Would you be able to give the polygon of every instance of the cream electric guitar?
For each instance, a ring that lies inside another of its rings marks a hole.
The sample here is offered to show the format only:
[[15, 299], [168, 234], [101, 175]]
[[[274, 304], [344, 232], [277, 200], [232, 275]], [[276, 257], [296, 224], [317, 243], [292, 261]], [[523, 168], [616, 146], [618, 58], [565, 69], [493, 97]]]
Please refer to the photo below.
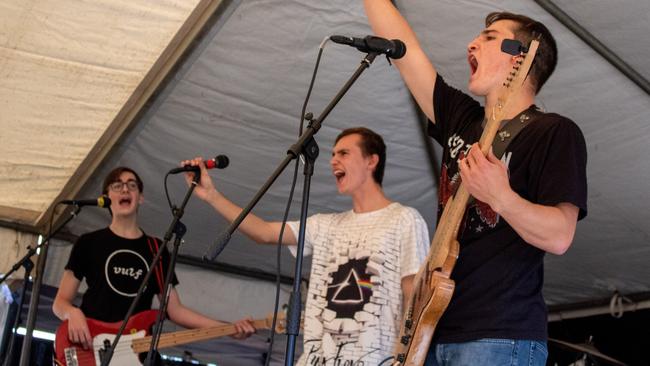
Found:
[[[415, 277], [413, 294], [406, 309], [394, 358], [393, 365], [423, 366], [436, 327], [440, 318], [446, 309], [451, 299], [455, 285], [450, 276], [459, 253], [459, 246], [457, 235], [470, 196], [462, 182], [456, 192], [448, 201], [443, 211], [435, 233], [426, 262], [422, 265]], [[509, 112], [509, 102], [512, 96], [519, 93], [527, 76], [539, 45], [539, 41], [533, 40], [523, 59], [519, 59], [500, 91], [497, 105], [486, 118], [486, 124], [479, 142], [482, 153], [486, 155], [504, 118]]]
[[[81, 345], [68, 341], [68, 321], [64, 321], [57, 329], [55, 341], [56, 364], [67, 366], [95, 366], [101, 364], [102, 354], [108, 345], [110, 346], [122, 322], [108, 323], [88, 318], [87, 322], [92, 338], [92, 349], [84, 350]], [[124, 332], [117, 345], [110, 363], [111, 366], [131, 366], [141, 364], [140, 354], [148, 352], [151, 341], [149, 330], [155, 322], [158, 312], [153, 309], [136, 314], [130, 318]], [[162, 334], [158, 345], [159, 349], [236, 334], [237, 332], [234, 325], [225, 325], [212, 327], [186, 330]], [[273, 318], [273, 313], [266, 318], [252, 321], [256, 329], [270, 329]], [[279, 313], [275, 331], [279, 333], [284, 331], [284, 313]]]

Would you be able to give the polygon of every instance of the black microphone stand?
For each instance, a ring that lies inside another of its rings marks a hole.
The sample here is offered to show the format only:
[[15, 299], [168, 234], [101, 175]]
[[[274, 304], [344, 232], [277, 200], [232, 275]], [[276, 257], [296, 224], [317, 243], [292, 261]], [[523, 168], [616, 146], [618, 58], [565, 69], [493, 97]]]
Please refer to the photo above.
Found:
[[[21, 315], [29, 279], [34, 265], [33, 261], [29, 258], [32, 256], [25, 256], [15, 264], [11, 271], [0, 279], [0, 283], [4, 282], [6, 278], [20, 266], [24, 267], [24, 278], [18, 305], [16, 309], [14, 322], [10, 335], [10, 340], [7, 347], [4, 352], [4, 356], [3, 365], [10, 366], [13, 358], [13, 350], [17, 331], [21, 321]], [[27, 246], [28, 252], [31, 250], [31, 247]]]
[[[28, 277], [27, 267], [31, 264], [26, 264], [37, 251], [40, 248], [36, 266], [36, 273], [33, 281], [28, 312], [28, 316], [26, 326], [26, 330], [23, 341], [19, 366], [29, 366], [30, 362], [31, 352], [32, 337], [37, 315], [40, 292], [46, 263], [50, 240], [55, 235], [81, 211], [81, 205], [74, 205], [74, 208], [69, 217], [53, 232], [49, 233], [42, 243], [34, 248], [30, 248], [27, 254], [16, 263], [13, 267], [0, 281], [1, 284], [8, 276], [22, 266], [25, 266], [26, 274], [23, 285], [27, 287]], [[22, 297], [26, 292], [23, 287], [20, 305], [22, 307], [23, 302]], [[21, 308], [19, 306], [17, 317], [20, 317]], [[5, 359], [10, 362], [10, 359]]]
[[188, 189], [180, 208], [173, 207], [174, 217], [164, 238], [164, 243], [160, 250], [164, 249], [171, 238], [171, 234], [175, 234], [175, 238], [171, 255], [165, 279], [163, 292], [161, 297], [160, 308], [156, 322], [156, 326], [151, 341], [150, 348], [144, 363], [145, 366], [153, 365], [153, 361], [156, 354], [158, 345], [162, 331], [163, 324], [172, 287], [171, 281], [174, 271], [179, 248], [182, 241], [182, 237], [187, 231], [186, 227], [180, 220], [184, 213], [184, 209], [194, 190], [200, 179], [200, 172], [195, 172], [193, 178], [192, 183]]
[[372, 64], [378, 53], [372, 52], [366, 55], [354, 73], [316, 120], [311, 120], [308, 126], [296, 142], [287, 152], [287, 156], [280, 164], [248, 204], [226, 230], [220, 234], [215, 242], [203, 258], [212, 262], [225, 247], [233, 233], [290, 162], [302, 154], [305, 160], [303, 195], [300, 218], [300, 226], [298, 238], [293, 287], [290, 297], [287, 313], [287, 344], [285, 360], [285, 366], [294, 365], [295, 347], [300, 328], [301, 301], [300, 290], [305, 231], [308, 207], [309, 190], [314, 163], [319, 151], [318, 147], [313, 137], [321, 127], [323, 121], [362, 73], [366, 69]]
[[[176, 239], [174, 245], [174, 256], [177, 253], [182, 237], [186, 231], [185, 226], [180, 220], [184, 213], [184, 209], [194, 189], [201, 176], [195, 173], [192, 185], [191, 185], [180, 208], [175, 208], [172, 222], [164, 237], [163, 243], [149, 265], [149, 269], [144, 277], [136, 295], [131, 304], [112, 343], [100, 351], [101, 366], [108, 366], [112, 358], [117, 345], [126, 327], [130, 317], [131, 317], [159, 261], [161, 260], [162, 254], [173, 234], [176, 234]], [[164, 286], [160, 308], [155, 327], [155, 332], [162, 328], [162, 324], [166, 310], [168, 295], [167, 286]], [[154, 339], [157, 345], [157, 339], [161, 334], [156, 333], [152, 339], [152, 345], [145, 361], [144, 365], [151, 365], [153, 349]], [[168, 271], [166, 278], [166, 284], [171, 278], [170, 274], [174, 271]], [[172, 264], [175, 264], [175, 256], [170, 261], [170, 269], [173, 269]]]

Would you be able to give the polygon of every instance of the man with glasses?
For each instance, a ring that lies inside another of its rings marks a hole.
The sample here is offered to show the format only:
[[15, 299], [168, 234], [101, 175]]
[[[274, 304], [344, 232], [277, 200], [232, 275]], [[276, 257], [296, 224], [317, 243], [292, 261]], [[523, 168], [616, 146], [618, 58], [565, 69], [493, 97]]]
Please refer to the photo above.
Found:
[[[163, 249], [162, 262], [157, 265], [148, 285], [135, 309], [135, 313], [150, 309], [154, 295], [160, 295], [169, 261], [169, 254], [166, 248], [160, 248], [162, 242], [158, 239], [145, 234], [138, 224], [137, 215], [138, 208], [144, 201], [142, 181], [135, 171], [126, 167], [118, 167], [110, 172], [104, 180], [102, 192], [110, 198], [112, 220], [109, 227], [80, 236], [73, 248], [62, 278], [53, 305], [53, 311], [62, 320], [68, 320], [68, 337], [71, 342], [80, 344], [85, 349], [92, 348], [92, 338], [86, 321], [86, 317], [106, 322], [117, 322], [123, 320], [157, 250]], [[207, 317], [188, 308], [182, 304], [176, 289], [172, 288], [170, 293], [167, 315], [173, 322], [188, 328], [197, 328], [224, 325], [225, 323]], [[242, 339], [251, 335], [255, 330], [250, 320], [240, 320], [234, 324], [238, 332], [233, 338]], [[75, 307], [72, 302], [84, 277], [88, 286], [80, 307]], [[174, 286], [179, 284], [175, 274], [171, 279]]]

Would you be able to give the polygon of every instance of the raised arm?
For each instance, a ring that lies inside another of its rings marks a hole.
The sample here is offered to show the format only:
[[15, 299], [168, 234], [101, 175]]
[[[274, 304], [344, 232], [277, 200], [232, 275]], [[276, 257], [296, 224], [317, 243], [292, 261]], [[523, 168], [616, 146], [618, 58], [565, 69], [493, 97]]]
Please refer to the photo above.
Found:
[[414, 32], [404, 18], [389, 0], [364, 0], [365, 10], [373, 32], [378, 36], [389, 39], [399, 39], [405, 43], [407, 51], [404, 57], [393, 62], [398, 69], [408, 88], [420, 107], [431, 121], [434, 121], [433, 106], [433, 93], [436, 77], [436, 70], [422, 49]]
[[[192, 160], [182, 162], [183, 166], [189, 164], [200, 167], [201, 171], [201, 177], [200, 182], [196, 187], [194, 191], [195, 195], [209, 204], [229, 222], [233, 222], [243, 209], [229, 200], [215, 188], [211, 178], [204, 166], [201, 158], [196, 158]], [[239, 230], [255, 242], [262, 244], [276, 244], [280, 233], [281, 226], [281, 222], [268, 222], [250, 213], [239, 226]], [[283, 244], [288, 245], [295, 245], [297, 241], [292, 231], [287, 228], [284, 232], [283, 239]], [[186, 173], [186, 179], [189, 184], [192, 180], [192, 173]]]

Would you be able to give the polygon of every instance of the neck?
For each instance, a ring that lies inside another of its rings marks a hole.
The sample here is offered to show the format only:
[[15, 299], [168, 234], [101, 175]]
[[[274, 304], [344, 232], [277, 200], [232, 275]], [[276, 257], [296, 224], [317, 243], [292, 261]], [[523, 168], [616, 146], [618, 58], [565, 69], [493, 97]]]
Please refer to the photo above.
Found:
[[126, 238], [132, 239], [136, 239], [140, 237], [143, 233], [139, 227], [137, 221], [135, 217], [125, 217], [113, 216], [112, 222], [108, 227], [117, 235]]
[[373, 182], [363, 189], [359, 190], [352, 195], [353, 207], [353, 211], [356, 213], [362, 213], [369, 212], [381, 209], [389, 205], [391, 202], [385, 195], [381, 186], [373, 181]]
[[[511, 96], [508, 102], [509, 106], [503, 118], [507, 120], [514, 118], [518, 114], [529, 107], [531, 105], [535, 103], [535, 95], [530, 86], [526, 84], [522, 88], [519, 94]], [[489, 94], [485, 98], [485, 116], [489, 118], [492, 114], [493, 110], [496, 110], [498, 103], [498, 92]]]

